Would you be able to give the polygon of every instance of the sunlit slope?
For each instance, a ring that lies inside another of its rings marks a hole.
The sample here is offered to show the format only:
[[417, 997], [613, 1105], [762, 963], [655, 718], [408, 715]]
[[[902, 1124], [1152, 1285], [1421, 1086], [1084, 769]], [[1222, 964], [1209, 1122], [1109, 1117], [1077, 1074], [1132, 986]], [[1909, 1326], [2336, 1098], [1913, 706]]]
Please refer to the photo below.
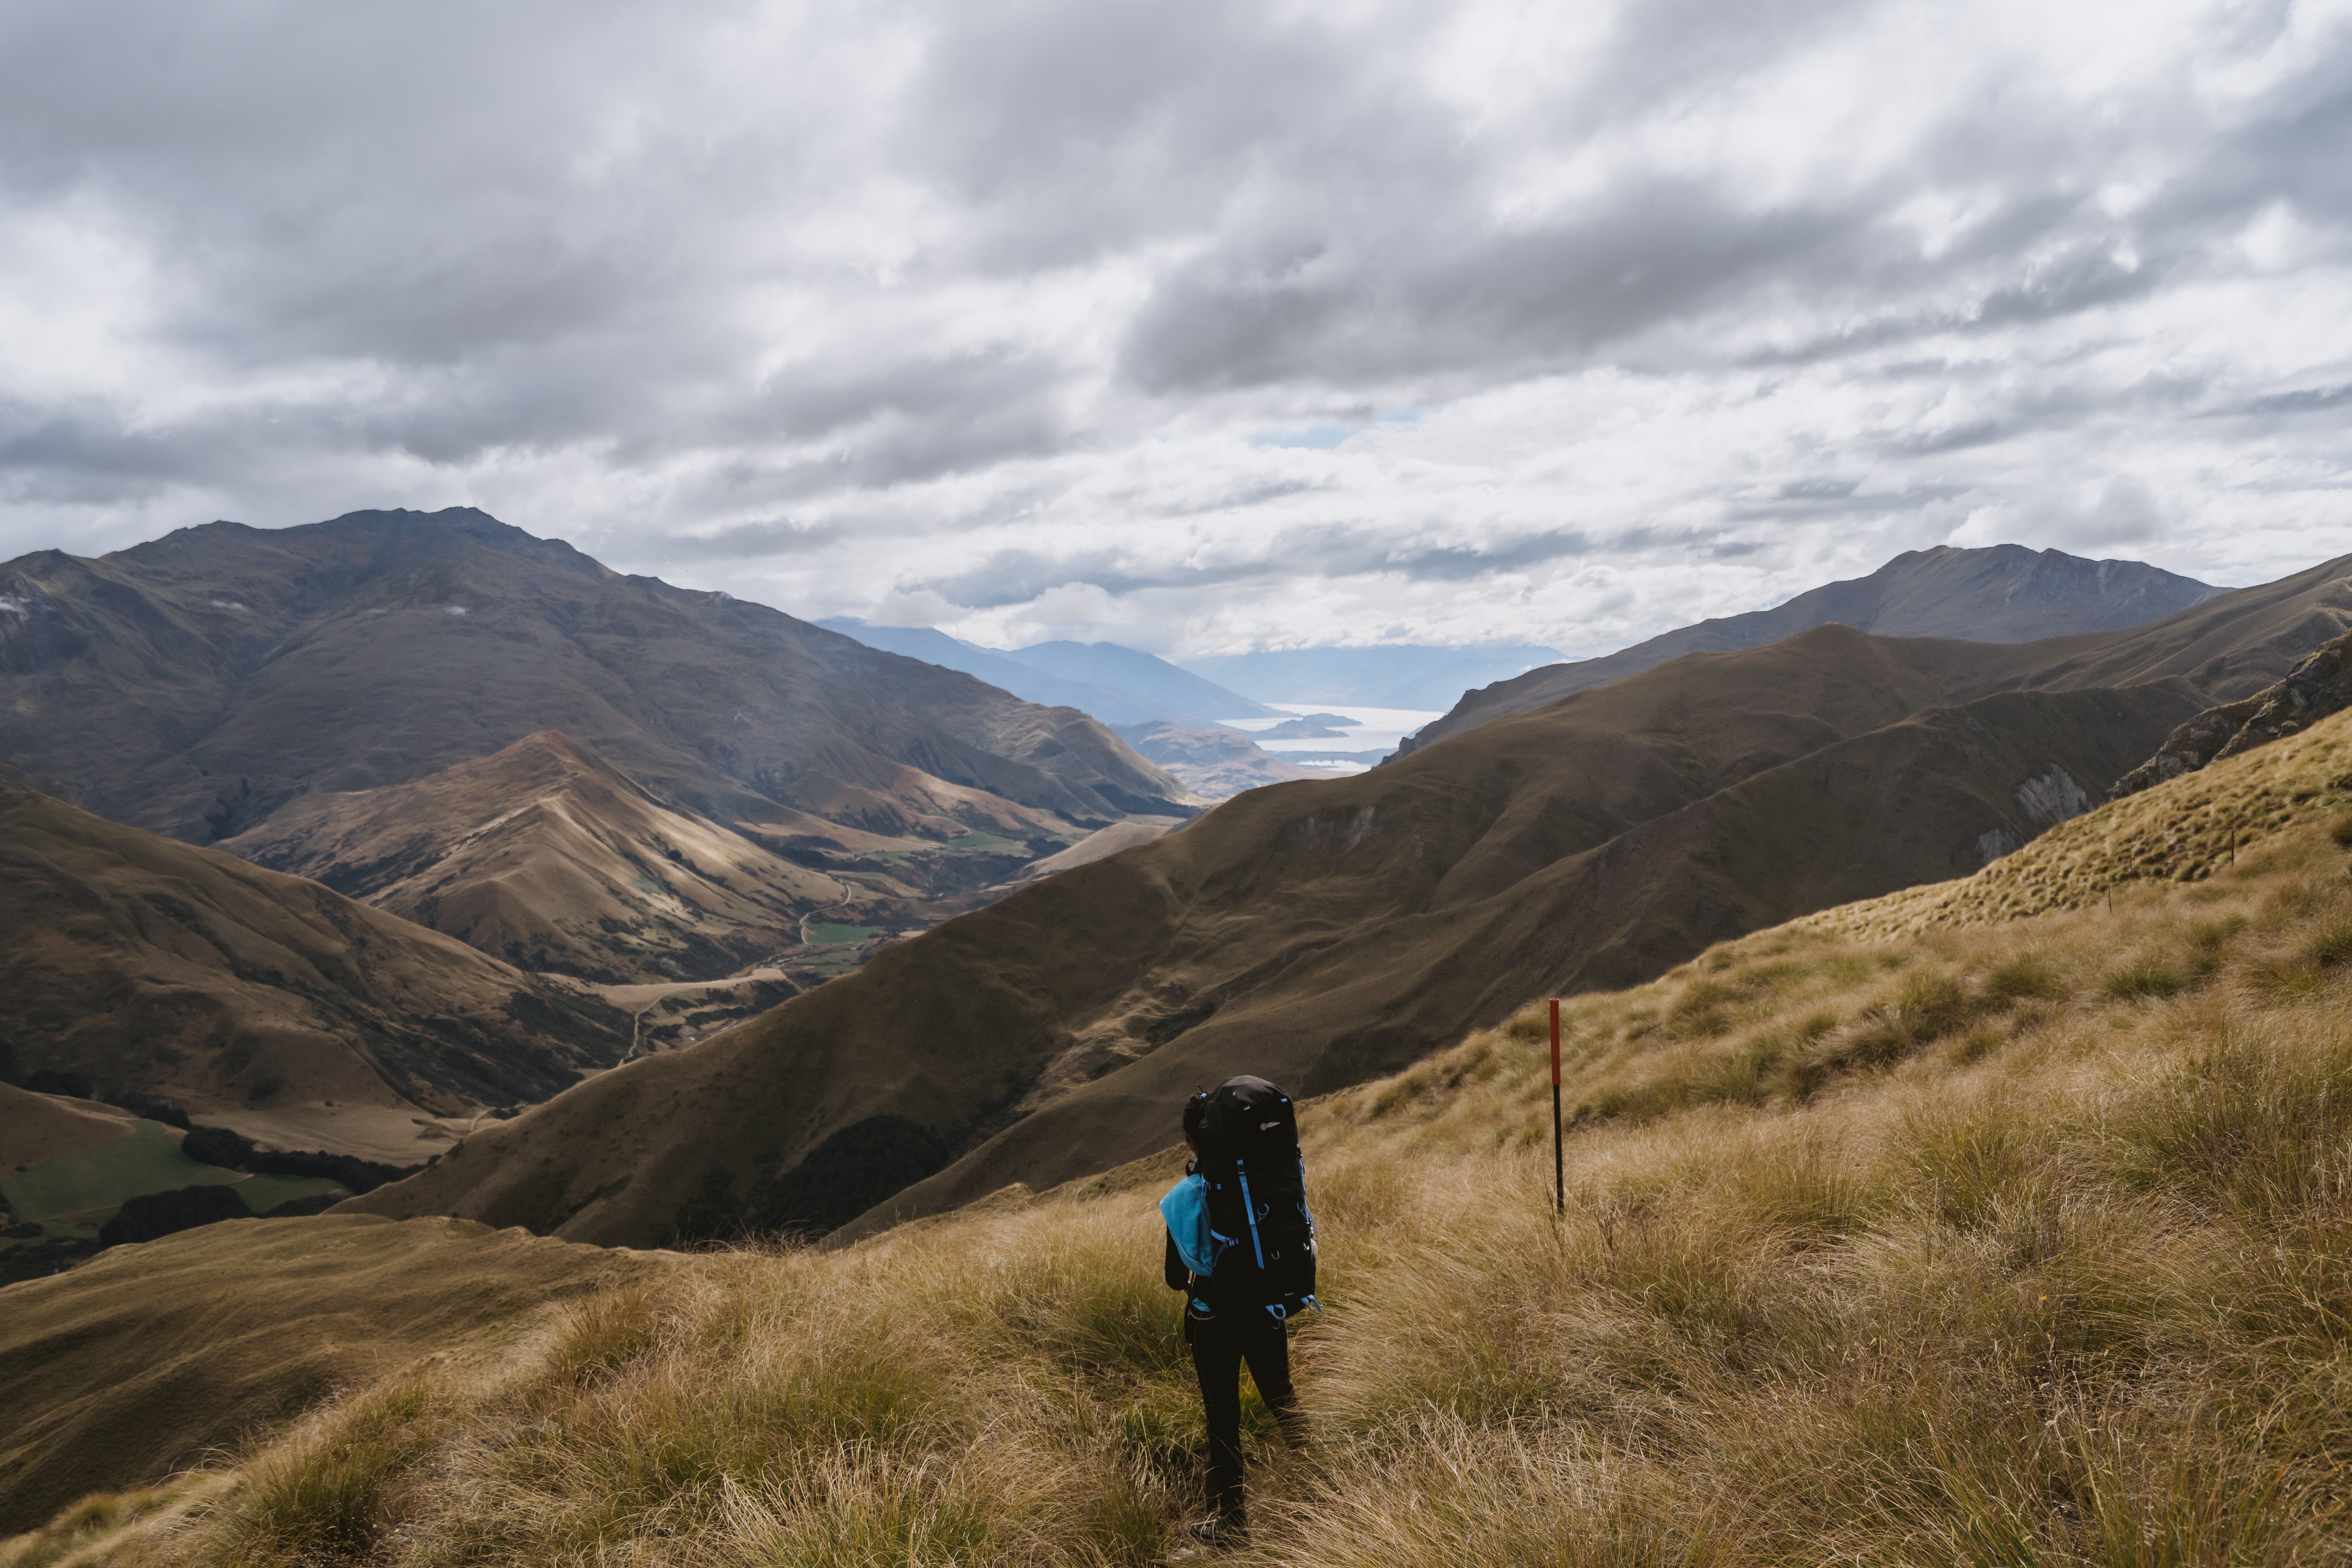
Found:
[[0, 967], [11, 979], [2, 1071], [17, 1080], [41, 1069], [81, 1076], [104, 1097], [170, 1097], [198, 1111], [324, 1102], [442, 1110], [539, 1098], [627, 1049], [627, 1020], [602, 1004], [543, 984], [457, 941], [350, 900], [320, 885], [107, 821], [42, 794], [0, 788]]
[[881, 954], [865, 969], [688, 1051], [634, 1064], [469, 1140], [431, 1172], [360, 1200], [371, 1213], [462, 1215], [584, 1239], [655, 1246], [682, 1235], [828, 1228], [921, 1181], [883, 1215], [951, 1206], [1016, 1180], [1037, 1188], [1122, 1162], [1158, 1143], [1167, 1100], [1247, 1067], [1311, 1094], [1392, 1070], [1546, 988], [1612, 986], [1653, 975], [1717, 941], [1826, 905], [1969, 870], [2142, 759], [2201, 700], [2180, 680], [2113, 691], [2012, 692], [1960, 701], [2009, 651], [1968, 644], [1880, 639], [1831, 626], [1769, 648], [1694, 658], [1496, 724], [1360, 776], [1256, 790], [1161, 840], [1065, 873]]
[[412, 783], [349, 794], [309, 794], [288, 804], [262, 826], [219, 846], [253, 862], [318, 879], [345, 894], [446, 933], [520, 967], [621, 984], [725, 974], [797, 942], [800, 915], [844, 902], [856, 889], [787, 860], [711, 822], [666, 805], [589, 749], [551, 731]]
[[[2079, 906], [1991, 922], [1955, 904], [1896, 941], [1805, 921], [1717, 945], [1651, 984], [1566, 1000], [1567, 1214], [1554, 1217], [1541, 1004], [1397, 1074], [1302, 1106], [1327, 1312], [1293, 1333], [1310, 1445], [1285, 1453], [1262, 1409], [1249, 1410], [1255, 1542], [1224, 1561], [1269, 1568], [1436, 1568], [1467, 1563], [2331, 1563], [2341, 1558], [2351, 1457], [2352, 1049], [2341, 1024], [2352, 997], [2352, 721], [2210, 770], [2292, 807], [2241, 835], [2236, 860], [2143, 864], [2167, 830], [2197, 855], [2195, 777], [2163, 785], [2086, 820], [2105, 839], [2043, 839], [2000, 868], [2071, 865], [2113, 888]], [[711, 1255], [591, 1302], [494, 1389], [428, 1373], [383, 1383], [188, 1494], [93, 1500], [22, 1551], [84, 1546], [100, 1562], [263, 1567], [320, 1559], [461, 1562], [1159, 1563], [1199, 1506], [1202, 1434], [1152, 1201], [1178, 1164], [1167, 1152], [1040, 1196], [1017, 1189], [835, 1252]]]
[[26, 1530], [84, 1492], [154, 1482], [316, 1404], [340, 1387], [364, 1384], [422, 1360], [487, 1365], [567, 1301], [656, 1266], [639, 1255], [585, 1249], [450, 1220], [393, 1225], [358, 1215], [226, 1222], [107, 1252], [69, 1273], [0, 1289], [0, 1532]]

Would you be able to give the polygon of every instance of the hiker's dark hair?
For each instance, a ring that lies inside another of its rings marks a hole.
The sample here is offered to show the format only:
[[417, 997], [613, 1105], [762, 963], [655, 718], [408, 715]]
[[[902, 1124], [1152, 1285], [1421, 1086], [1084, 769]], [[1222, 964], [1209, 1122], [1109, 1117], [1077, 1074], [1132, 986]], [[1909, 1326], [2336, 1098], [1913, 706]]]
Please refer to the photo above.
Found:
[[1183, 1109], [1181, 1125], [1184, 1137], [1188, 1144], [1197, 1145], [1208, 1102], [1206, 1091], [1195, 1094], [1188, 1100]]

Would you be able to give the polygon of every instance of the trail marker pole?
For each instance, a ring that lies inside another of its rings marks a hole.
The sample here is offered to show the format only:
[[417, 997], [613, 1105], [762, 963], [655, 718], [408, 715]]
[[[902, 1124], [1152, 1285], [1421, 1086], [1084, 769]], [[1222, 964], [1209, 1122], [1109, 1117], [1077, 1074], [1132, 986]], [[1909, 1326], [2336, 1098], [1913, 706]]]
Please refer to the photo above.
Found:
[[1550, 1077], [1555, 1152], [1555, 1214], [1565, 1216], [1563, 1137], [1561, 1117], [1561, 1092], [1559, 1013], [1559, 1001], [1557, 997], [1550, 999], [1549, 1008], [1549, 1021]]

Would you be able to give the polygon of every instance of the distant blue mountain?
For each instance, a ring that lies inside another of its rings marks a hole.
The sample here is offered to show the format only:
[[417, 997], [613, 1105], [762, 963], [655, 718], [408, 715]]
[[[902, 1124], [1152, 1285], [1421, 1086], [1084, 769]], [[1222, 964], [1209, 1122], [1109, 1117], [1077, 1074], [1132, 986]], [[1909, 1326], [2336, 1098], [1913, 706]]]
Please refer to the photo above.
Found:
[[1382, 647], [1306, 648], [1194, 658], [1180, 660], [1184, 668], [1265, 703], [1325, 703], [1442, 711], [1452, 708], [1466, 691], [1515, 677], [1538, 667], [1562, 663], [1563, 654], [1540, 646], [1488, 647], [1408, 645]]
[[1054, 675], [1128, 694], [1176, 710], [1213, 719], [1282, 717], [1277, 711], [1169, 662], [1136, 649], [1108, 642], [1086, 644], [1071, 641], [1051, 641], [1020, 648], [1004, 656]]
[[[1075, 708], [1108, 725], [1134, 725], [1156, 721], [1192, 730], [1211, 728], [1219, 718], [1255, 716], [1267, 711], [1257, 705], [1144, 653], [1113, 645], [1040, 644], [1042, 664], [1026, 660], [1027, 649], [1011, 654], [982, 647], [929, 627], [893, 627], [870, 625], [853, 617], [833, 617], [816, 623], [875, 647], [966, 673], [1031, 702]], [[1129, 674], [1159, 690], [1202, 700], [1202, 709], [1101, 680], [1090, 680], [1070, 670]]]

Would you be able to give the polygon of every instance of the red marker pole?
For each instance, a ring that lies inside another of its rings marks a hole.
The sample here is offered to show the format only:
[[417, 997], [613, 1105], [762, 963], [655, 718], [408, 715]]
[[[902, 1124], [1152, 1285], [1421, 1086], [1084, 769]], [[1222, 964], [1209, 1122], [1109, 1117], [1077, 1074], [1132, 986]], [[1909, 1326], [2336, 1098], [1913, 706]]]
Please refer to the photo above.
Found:
[[1555, 1150], [1556, 1214], [1563, 1215], [1565, 1211], [1563, 1138], [1561, 1119], [1560, 1070], [1559, 1000], [1552, 997], [1549, 1002], [1550, 1075]]

